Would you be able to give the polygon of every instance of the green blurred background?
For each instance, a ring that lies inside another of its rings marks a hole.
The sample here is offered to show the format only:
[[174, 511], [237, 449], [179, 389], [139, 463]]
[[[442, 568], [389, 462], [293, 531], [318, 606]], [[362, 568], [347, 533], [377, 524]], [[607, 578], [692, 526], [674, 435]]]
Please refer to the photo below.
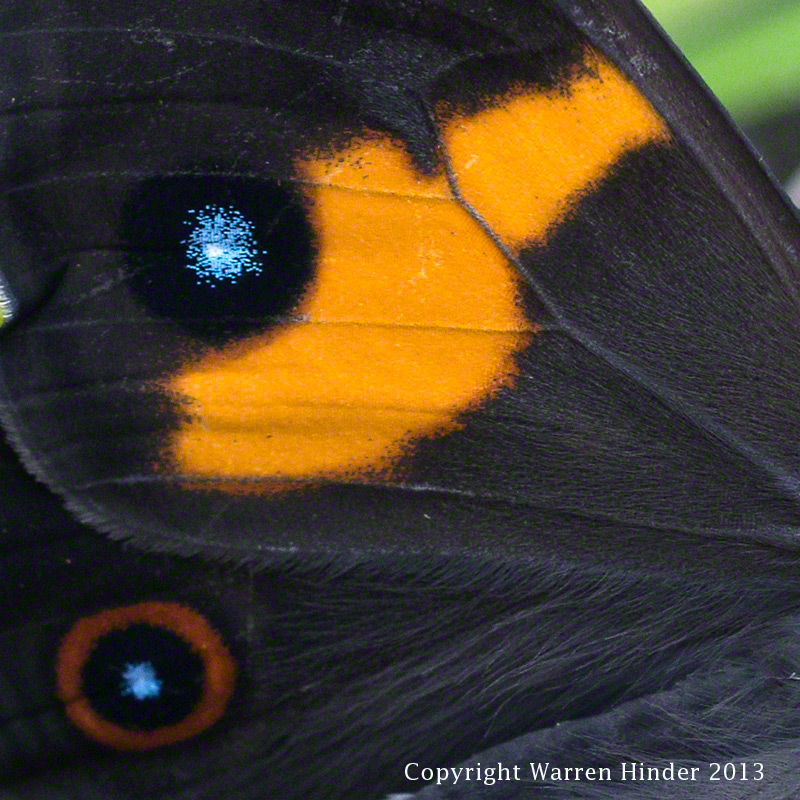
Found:
[[778, 179], [785, 184], [800, 166], [800, 0], [642, 0], [720, 99], [760, 151]]

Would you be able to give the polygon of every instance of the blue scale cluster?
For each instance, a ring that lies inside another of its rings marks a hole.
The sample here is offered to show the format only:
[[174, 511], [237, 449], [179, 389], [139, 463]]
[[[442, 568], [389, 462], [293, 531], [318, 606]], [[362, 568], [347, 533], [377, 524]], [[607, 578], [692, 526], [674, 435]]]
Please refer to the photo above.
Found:
[[162, 682], [158, 677], [156, 670], [151, 661], [136, 663], [127, 663], [122, 673], [122, 696], [132, 695], [136, 700], [143, 700], [156, 698], [161, 694]]
[[183, 222], [192, 228], [191, 234], [180, 243], [186, 245], [187, 267], [196, 273], [198, 284], [205, 283], [215, 288], [221, 281], [233, 285], [245, 273], [261, 274], [262, 270], [260, 255], [265, 255], [267, 251], [258, 249], [254, 233], [254, 225], [233, 207], [224, 207], [210, 204], [199, 210], [192, 209], [187, 212], [194, 217]]

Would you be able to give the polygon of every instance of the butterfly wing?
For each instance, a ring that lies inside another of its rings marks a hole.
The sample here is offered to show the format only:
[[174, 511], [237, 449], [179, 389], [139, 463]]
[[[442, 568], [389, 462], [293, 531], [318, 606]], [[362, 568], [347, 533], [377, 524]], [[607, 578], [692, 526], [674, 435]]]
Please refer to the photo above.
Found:
[[[400, 766], [424, 751], [443, 764], [546, 729], [563, 720], [597, 715], [665, 690], [688, 726], [678, 681], [696, 680], [702, 705], [727, 695], [736, 675], [708, 688], [702, 674], [756, 652], [768, 638], [746, 637], [760, 627], [790, 648], [779, 618], [796, 605], [797, 219], [684, 66], [633, 4], [521, 4], [493, 4], [264, 4], [194, 10], [137, 3], [99, 12], [87, 31], [81, 5], [37, 10], [35, 24], [18, 9], [3, 11], [15, 103], [5, 121], [3, 230], [9, 322], [0, 347], [3, 423], [26, 466], [61, 496], [80, 519], [134, 549], [81, 530], [19, 608], [25, 621], [43, 596], [52, 626], [8, 624], [8, 642], [37, 641], [30, 659], [42, 671], [33, 700], [12, 718], [33, 714], [54, 680], [51, 663], [78, 620], [152, 601], [199, 607], [239, 665], [234, 705], [207, 736], [135, 756], [110, 754], [71, 729], [54, 699], [46, 709], [61, 725], [57, 754], [76, 746], [88, 761], [20, 783], [19, 796], [40, 796], [54, 786], [102, 788], [106, 796], [246, 796], [376, 796], [404, 785]], [[684, 758], [726, 753], [719, 722]], [[767, 682], [785, 675], [790, 650], [763, 669]], [[792, 727], [783, 719], [763, 746], [791, 742]], [[13, 573], [19, 579], [40, 556], [31, 548]], [[786, 690], [763, 706], [793, 711]], [[222, 747], [208, 769], [198, 765], [212, 747]]]
[[[368, 50], [355, 49], [352, 31], [366, 12], [350, 9], [351, 28], [321, 24], [310, 44], [290, 9], [275, 39], [236, 41], [242, 19], [208, 19], [209, 32], [171, 41], [129, 39], [131, 72], [145, 65], [156, 75], [137, 84], [127, 72], [111, 82], [87, 109], [85, 76], [111, 48], [81, 31], [58, 33], [64, 51], [85, 53], [49, 84], [71, 111], [21, 111], [13, 120], [11, 148], [50, 136], [58, 146], [11, 154], [7, 218], [31, 250], [26, 264], [59, 264], [61, 278], [36, 315], [9, 329], [2, 352], [5, 426], [32, 469], [59, 492], [83, 520], [148, 547], [264, 560], [288, 552], [450, 552], [480, 547], [521, 557], [580, 528], [598, 540], [640, 538], [650, 529], [794, 541], [795, 446], [784, 434], [797, 409], [789, 384], [797, 356], [792, 214], [752, 163], [742, 179], [743, 144], [726, 145], [738, 162], [711, 167], [676, 100], [659, 114], [639, 89], [547, 7], [522, 12], [513, 4], [497, 13], [463, 12], [434, 4], [421, 16], [399, 10], [394, 31], [376, 25]], [[204, 61], [188, 82], [176, 70], [218, 38], [252, 78], [244, 86], [234, 70], [215, 105], [202, 100], [217, 69]], [[552, 129], [579, 143], [595, 128], [609, 132], [580, 172], [568, 149], [553, 149]], [[652, 58], [667, 66], [645, 85], [671, 97], [680, 64], [663, 44]], [[482, 200], [515, 197], [516, 229], [504, 227], [504, 209]], [[428, 67], [411, 76], [405, 51], [410, 36]], [[405, 232], [406, 252], [379, 227], [388, 217]], [[166, 84], [156, 114], [146, 100], [150, 80]], [[202, 241], [217, 236], [229, 250], [208, 260]], [[256, 74], [282, 75], [285, 85], [255, 82]], [[444, 41], [432, 39], [453, 18], [459, 23]], [[272, 103], [268, 113], [250, 111], [257, 97]], [[388, 83], [371, 80], [377, 58]], [[220, 159], [237, 152], [237, 169]], [[316, 119], [304, 135], [298, 119]]]

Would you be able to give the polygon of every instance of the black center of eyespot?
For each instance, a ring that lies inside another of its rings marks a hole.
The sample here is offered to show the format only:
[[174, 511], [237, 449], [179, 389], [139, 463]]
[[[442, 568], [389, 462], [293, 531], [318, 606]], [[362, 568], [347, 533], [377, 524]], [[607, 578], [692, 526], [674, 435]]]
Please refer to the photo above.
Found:
[[197, 706], [203, 693], [204, 664], [187, 641], [173, 632], [146, 624], [133, 624], [126, 628], [109, 632], [100, 638], [83, 667], [81, 674], [84, 694], [96, 712], [109, 721], [127, 729], [152, 730], [180, 722]]
[[274, 181], [245, 178], [191, 175], [155, 178], [144, 181], [126, 205], [121, 229], [132, 290], [154, 315], [171, 319], [197, 337], [215, 344], [268, 329], [294, 308], [313, 274], [313, 231], [304, 209], [293, 189]]

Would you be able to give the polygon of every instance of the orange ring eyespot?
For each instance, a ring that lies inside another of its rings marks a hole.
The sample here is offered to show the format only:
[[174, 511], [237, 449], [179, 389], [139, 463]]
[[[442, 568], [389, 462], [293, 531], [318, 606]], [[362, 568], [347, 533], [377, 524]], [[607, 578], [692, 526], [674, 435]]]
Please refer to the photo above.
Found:
[[235, 662], [218, 633], [203, 616], [185, 605], [171, 602], [144, 602], [138, 604], [113, 608], [79, 619], [62, 640], [56, 659], [57, 693], [71, 722], [86, 735], [101, 744], [123, 751], [144, 751], [177, 743], [203, 732], [223, 716], [234, 689], [237, 671]]

